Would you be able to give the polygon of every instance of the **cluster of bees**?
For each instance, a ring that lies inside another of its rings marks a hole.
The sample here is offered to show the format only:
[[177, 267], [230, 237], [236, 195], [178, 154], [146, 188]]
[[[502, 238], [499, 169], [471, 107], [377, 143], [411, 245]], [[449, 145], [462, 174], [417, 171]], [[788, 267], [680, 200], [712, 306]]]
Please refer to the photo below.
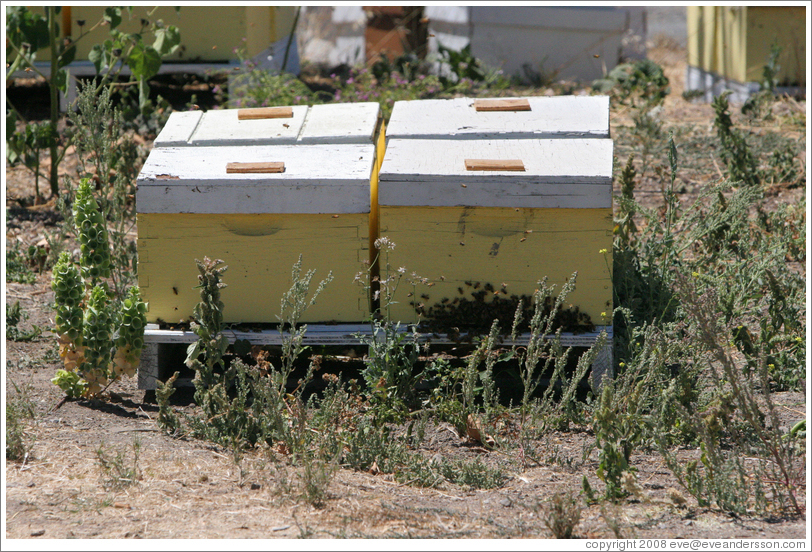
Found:
[[[520, 301], [522, 305], [521, 321], [517, 330], [521, 333], [530, 331], [530, 322], [535, 310], [533, 299], [530, 295], [507, 295], [506, 290], [507, 284], [503, 284], [497, 292], [492, 283], [468, 282], [465, 285], [470, 294], [461, 286], [457, 288], [459, 296], [452, 298], [445, 298], [429, 307], [424, 304], [431, 298], [425, 294], [421, 296], [422, 302], [412, 301], [412, 305], [421, 317], [421, 329], [435, 334], [444, 333], [452, 340], [459, 341], [487, 333], [494, 320], [498, 320], [500, 331], [505, 334], [511, 330]], [[594, 331], [595, 327], [588, 315], [580, 311], [576, 305], [568, 308], [560, 307], [554, 317], [552, 332], [560, 328], [564, 332], [581, 333]], [[546, 297], [543, 307], [543, 316], [547, 317], [555, 306], [554, 298]]]

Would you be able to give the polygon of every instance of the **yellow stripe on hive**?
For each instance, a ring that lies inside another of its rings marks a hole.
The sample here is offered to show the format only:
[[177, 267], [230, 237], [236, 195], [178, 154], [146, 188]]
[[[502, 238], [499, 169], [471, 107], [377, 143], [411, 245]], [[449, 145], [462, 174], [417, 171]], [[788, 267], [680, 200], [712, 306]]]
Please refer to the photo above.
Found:
[[[381, 235], [389, 238], [397, 245], [389, 254], [390, 267], [406, 267], [407, 275], [413, 272], [432, 281], [431, 287], [418, 284], [416, 295], [420, 297], [423, 289], [430, 297], [430, 303], [446, 298], [460, 297], [458, 288], [462, 287], [467, 297], [474, 290], [463, 285], [465, 281], [490, 283], [497, 291], [503, 282], [508, 284], [508, 295], [531, 295], [537, 286], [536, 282], [546, 275], [557, 290], [577, 270], [576, 290], [570, 294], [567, 304], [576, 305], [597, 324], [602, 323], [601, 313], [611, 312], [612, 299], [611, 274], [611, 255], [605, 256], [600, 250], [612, 251], [612, 209], [534, 209], [443, 207], [383, 207], [380, 211]], [[402, 322], [416, 322], [417, 318], [406, 294], [413, 290], [404, 284], [392, 308], [393, 317]]]
[[177, 322], [190, 316], [199, 298], [196, 259], [207, 257], [222, 259], [229, 268], [224, 275], [223, 303], [226, 321], [276, 323], [282, 294], [289, 289], [291, 268], [301, 253], [304, 271], [316, 269], [310, 291], [332, 270], [334, 279], [305, 314], [301, 322], [361, 322], [367, 313], [359, 308], [358, 298], [364, 290], [354, 282], [355, 275], [365, 267], [357, 260], [368, 256], [368, 214], [318, 215], [301, 214], [281, 215], [149, 214], [139, 214], [137, 218], [140, 249], [149, 256], [150, 262], [139, 262], [139, 277], [149, 281], [144, 300], [150, 302], [149, 321], [154, 323], [159, 317], [167, 322]]

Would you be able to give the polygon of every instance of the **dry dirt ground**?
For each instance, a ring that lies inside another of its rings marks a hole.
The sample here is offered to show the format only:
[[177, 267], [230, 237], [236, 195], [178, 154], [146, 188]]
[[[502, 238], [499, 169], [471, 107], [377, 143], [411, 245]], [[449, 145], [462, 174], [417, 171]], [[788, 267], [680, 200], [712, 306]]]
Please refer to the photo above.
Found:
[[[379, 537], [551, 539], [540, 515], [552, 495], [566, 491], [579, 492], [584, 474], [597, 491], [604, 488], [596, 476], [597, 450], [584, 457], [595, 440], [590, 431], [555, 433], [536, 444], [545, 460], [522, 469], [516, 456], [466, 445], [448, 426], [429, 427], [422, 452], [447, 458], [478, 458], [491, 465], [502, 465], [512, 477], [496, 490], [468, 490], [448, 484], [436, 490], [399, 484], [386, 475], [339, 470], [329, 487], [324, 507], [316, 508], [284, 491], [285, 471], [277, 471], [261, 453], [249, 453], [238, 467], [228, 451], [197, 440], [176, 440], [159, 432], [156, 424], [157, 408], [136, 385], [135, 378], [117, 383], [103, 401], [60, 402], [64, 394], [49, 381], [59, 366], [53, 334], [45, 332], [41, 338], [29, 343], [6, 341], [6, 395], [13, 396], [17, 385], [36, 405], [37, 417], [28, 429], [34, 445], [25, 462], [6, 464], [4, 492], [5, 539], [208, 538], [229, 539]], [[641, 452], [631, 458], [646, 498], [627, 500], [615, 506], [595, 504], [584, 508], [574, 535], [583, 539], [642, 538], [709, 538], [806, 539], [806, 518], [741, 518], [700, 506], [683, 490], [684, 504], [668, 491], [681, 488], [658, 454]], [[30, 206], [34, 187], [24, 168], [6, 168], [7, 248], [17, 239], [25, 247], [56, 231], [59, 219], [52, 205]], [[673, 88], [665, 104], [663, 120], [692, 120], [707, 130], [713, 118], [710, 106], [685, 102], [681, 97], [685, 51], [673, 48], [654, 48], [650, 56], [665, 66]], [[41, 274], [33, 285], [8, 283], [5, 293], [6, 301], [19, 301], [29, 318], [21, 326], [52, 327], [50, 274]], [[137, 482], [117, 490], [99, 463], [99, 449], [109, 455], [123, 454], [124, 464], [132, 465], [135, 443], [139, 445]], [[786, 427], [805, 417], [806, 403], [803, 393], [780, 393], [775, 399]], [[652, 178], [642, 181], [639, 196], [654, 205], [658, 200], [659, 182]], [[775, 201], [794, 201], [805, 192], [797, 189], [777, 192]], [[613, 128], [628, 124], [628, 114], [613, 112]], [[686, 461], [700, 457], [697, 449], [683, 449], [678, 454]], [[690, 195], [694, 182], [687, 178], [684, 193]], [[51, 548], [56, 543], [40, 541], [34, 547]], [[800, 501], [805, 505], [806, 487], [800, 490]], [[76, 162], [68, 159], [64, 169], [70, 171]]]

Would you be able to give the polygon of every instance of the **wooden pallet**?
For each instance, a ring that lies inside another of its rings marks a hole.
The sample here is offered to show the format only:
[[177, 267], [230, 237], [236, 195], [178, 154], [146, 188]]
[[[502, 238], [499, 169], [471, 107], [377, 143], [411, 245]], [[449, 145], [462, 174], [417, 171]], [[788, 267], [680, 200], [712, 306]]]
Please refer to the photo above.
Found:
[[[172, 371], [165, 364], [165, 356], [167, 347], [194, 343], [198, 338], [192, 331], [176, 330], [160, 330], [156, 324], [148, 324], [144, 336], [145, 345], [138, 372], [138, 389], [153, 390], [157, 388], [157, 381], [167, 379]], [[370, 337], [374, 334], [369, 324], [342, 324], [340, 325], [308, 325], [303, 341], [304, 346], [326, 346], [359, 345], [364, 337]], [[561, 344], [566, 347], [591, 347], [597, 340], [603, 331], [607, 334], [608, 340], [597, 356], [592, 366], [592, 381], [597, 384], [605, 377], [613, 377], [613, 357], [612, 352], [613, 330], [611, 326], [597, 327], [595, 332], [581, 333], [561, 333]], [[269, 346], [280, 346], [287, 335], [276, 330], [266, 330], [255, 332], [246, 331], [226, 330], [224, 334], [228, 337], [230, 343], [240, 340], [248, 340], [252, 345]], [[458, 343], [445, 335], [429, 334], [419, 334], [419, 341], [437, 344], [453, 344]], [[528, 332], [517, 337], [516, 344], [526, 344], [531, 336]], [[505, 339], [501, 345], [508, 346], [515, 344], [511, 339]], [[191, 385], [190, 380], [179, 381], [176, 385]], [[400, 331], [407, 332], [411, 329], [403, 325]]]

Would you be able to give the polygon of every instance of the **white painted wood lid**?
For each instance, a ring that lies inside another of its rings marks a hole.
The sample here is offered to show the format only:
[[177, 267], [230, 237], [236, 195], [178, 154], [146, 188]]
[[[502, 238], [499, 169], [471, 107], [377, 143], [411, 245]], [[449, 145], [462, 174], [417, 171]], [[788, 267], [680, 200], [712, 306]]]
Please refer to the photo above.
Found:
[[372, 143], [381, 107], [376, 101], [355, 104], [331, 104], [311, 106], [292, 106], [292, 117], [249, 119], [239, 120], [240, 109], [181, 112], [172, 113], [163, 129], [154, 142], [155, 147], [263, 145], [285, 144]]
[[[325, 145], [163, 147], [152, 150], [137, 179], [137, 212], [142, 213], [242, 213], [246, 214], [269, 213], [333, 214], [370, 212], [370, 182], [376, 150], [372, 144], [337, 144]], [[284, 162], [284, 172], [268, 174], [227, 174], [226, 168], [229, 163], [256, 163], [260, 162]]]
[[474, 106], [475, 98], [460, 98], [445, 100], [419, 100], [395, 102], [390, 120], [386, 130], [387, 139], [410, 138], [452, 139], [523, 138], [609, 138], [609, 96], [554, 96], [550, 97], [524, 97], [530, 105], [530, 111], [477, 111]]
[[332, 104], [313, 105], [309, 109], [304, 124], [298, 139], [298, 143], [306, 144], [345, 143], [373, 143], [378, 119], [381, 113], [380, 104], [376, 102]]
[[[612, 204], [613, 143], [611, 139], [545, 139], [454, 140], [390, 139], [379, 176], [378, 203], [383, 206], [467, 206], [533, 208], [609, 208]], [[466, 169], [466, 159], [489, 160], [522, 160], [525, 171], [475, 171]]]

